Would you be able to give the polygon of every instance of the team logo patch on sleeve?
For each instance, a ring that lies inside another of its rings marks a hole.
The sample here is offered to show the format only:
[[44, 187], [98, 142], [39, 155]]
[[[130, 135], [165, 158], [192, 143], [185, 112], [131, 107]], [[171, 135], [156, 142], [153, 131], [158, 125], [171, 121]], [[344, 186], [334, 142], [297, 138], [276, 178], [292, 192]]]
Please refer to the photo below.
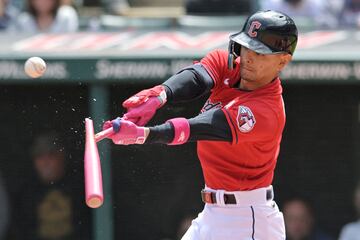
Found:
[[238, 127], [240, 131], [245, 133], [251, 131], [253, 128], [256, 122], [255, 118], [252, 112], [249, 107], [243, 106], [239, 106], [238, 110], [237, 123]]

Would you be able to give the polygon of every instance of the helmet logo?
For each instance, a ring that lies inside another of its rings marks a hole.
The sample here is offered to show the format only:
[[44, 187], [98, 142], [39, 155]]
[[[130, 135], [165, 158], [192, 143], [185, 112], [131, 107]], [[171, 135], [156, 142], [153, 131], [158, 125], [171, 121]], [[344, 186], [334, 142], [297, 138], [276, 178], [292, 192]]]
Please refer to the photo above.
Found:
[[248, 35], [251, 37], [253, 37], [253, 38], [257, 36], [257, 31], [255, 30], [257, 30], [261, 27], [261, 23], [258, 21], [253, 21], [250, 26], [248, 31]]

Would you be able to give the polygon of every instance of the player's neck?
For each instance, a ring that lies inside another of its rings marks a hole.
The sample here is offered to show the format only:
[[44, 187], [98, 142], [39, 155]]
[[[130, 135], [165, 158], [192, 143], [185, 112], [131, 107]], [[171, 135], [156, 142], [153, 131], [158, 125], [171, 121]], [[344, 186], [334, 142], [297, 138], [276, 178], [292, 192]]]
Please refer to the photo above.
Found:
[[272, 82], [275, 78], [271, 80], [261, 81], [250, 81], [243, 79], [241, 79], [239, 85], [239, 89], [248, 91], [252, 91], [262, 87]]

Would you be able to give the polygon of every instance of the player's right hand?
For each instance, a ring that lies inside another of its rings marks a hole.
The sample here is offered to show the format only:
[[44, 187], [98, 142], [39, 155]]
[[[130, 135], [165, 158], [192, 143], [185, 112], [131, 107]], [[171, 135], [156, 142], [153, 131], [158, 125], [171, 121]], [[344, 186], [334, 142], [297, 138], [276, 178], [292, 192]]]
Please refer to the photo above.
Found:
[[132, 122], [139, 126], [143, 126], [150, 121], [155, 114], [157, 109], [158, 109], [166, 103], [166, 97], [165, 86], [159, 85], [150, 89], [146, 89], [134, 95], [122, 103], [122, 106], [127, 109], [127, 113], [123, 117], [123, 118]]
[[146, 131], [144, 127], [140, 127], [135, 124], [132, 122], [119, 117], [115, 119], [107, 121], [103, 124], [103, 130], [105, 130], [111, 127], [113, 128], [113, 130], [114, 134], [108, 137], [108, 138], [112, 140], [114, 144], [123, 145], [138, 144], [142, 144], [145, 142], [147, 135]]

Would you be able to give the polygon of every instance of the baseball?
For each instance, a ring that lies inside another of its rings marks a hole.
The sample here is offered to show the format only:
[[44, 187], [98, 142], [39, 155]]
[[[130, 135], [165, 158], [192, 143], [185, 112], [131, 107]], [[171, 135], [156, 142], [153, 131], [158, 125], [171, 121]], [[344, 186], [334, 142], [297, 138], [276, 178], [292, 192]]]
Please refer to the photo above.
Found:
[[26, 60], [24, 68], [26, 74], [30, 77], [32, 78], [36, 78], [40, 77], [45, 73], [46, 69], [46, 64], [44, 60], [42, 58], [38, 57], [32, 57]]

